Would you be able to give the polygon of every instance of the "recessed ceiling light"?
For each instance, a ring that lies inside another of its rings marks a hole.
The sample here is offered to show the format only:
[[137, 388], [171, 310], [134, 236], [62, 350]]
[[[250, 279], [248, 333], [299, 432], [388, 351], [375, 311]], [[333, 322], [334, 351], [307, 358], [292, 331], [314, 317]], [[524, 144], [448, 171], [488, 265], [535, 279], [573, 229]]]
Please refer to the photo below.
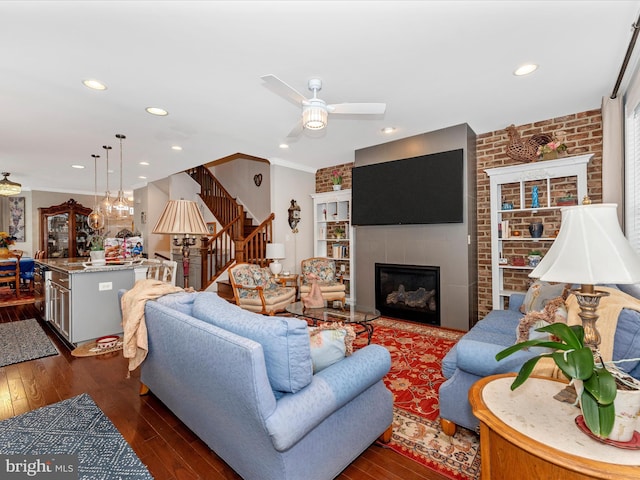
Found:
[[178, 145], [174, 145], [170, 147], [172, 148], [170, 149], [177, 151], [182, 151], [182, 147]]
[[148, 164], [150, 163], [146, 161], [142, 161], [138, 163], [141, 165], [146, 166], [150, 165]]
[[73, 164], [75, 165], [71, 165], [72, 168], [79, 169], [83, 169], [86, 167], [83, 165]]
[[284, 149], [288, 149], [290, 145], [283, 143], [279, 145], [279, 148]]
[[82, 80], [82, 84], [91, 89], [98, 90], [102, 91], [107, 89], [106, 85], [105, 85], [97, 80], [93, 79]]
[[164, 116], [169, 115], [167, 111], [161, 108], [157, 107], [147, 107], [146, 110], [149, 113], [153, 115], [160, 116]]
[[138, 176], [139, 179], [147, 179], [147, 177], [145, 176]]
[[388, 134], [393, 133], [396, 129], [393, 127], [386, 127], [381, 130], [383, 133]]
[[518, 76], [522, 76], [527, 75], [534, 72], [534, 71], [538, 69], [538, 65], [534, 64], [526, 64], [521, 66], [514, 71], [514, 75]]

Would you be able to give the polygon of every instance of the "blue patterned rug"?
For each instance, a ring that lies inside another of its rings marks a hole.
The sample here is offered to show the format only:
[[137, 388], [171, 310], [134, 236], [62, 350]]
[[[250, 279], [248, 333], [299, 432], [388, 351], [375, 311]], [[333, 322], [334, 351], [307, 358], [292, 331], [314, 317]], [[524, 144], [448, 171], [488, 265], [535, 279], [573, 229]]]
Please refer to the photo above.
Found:
[[148, 470], [112, 423], [94, 402], [90, 396], [86, 393], [0, 422], [0, 454], [38, 454], [43, 455], [72, 454], [78, 456], [78, 480], [142, 480], [153, 479]]
[[58, 354], [59, 353], [35, 318], [26, 320], [4, 323], [0, 323], [0, 367], [35, 359]]

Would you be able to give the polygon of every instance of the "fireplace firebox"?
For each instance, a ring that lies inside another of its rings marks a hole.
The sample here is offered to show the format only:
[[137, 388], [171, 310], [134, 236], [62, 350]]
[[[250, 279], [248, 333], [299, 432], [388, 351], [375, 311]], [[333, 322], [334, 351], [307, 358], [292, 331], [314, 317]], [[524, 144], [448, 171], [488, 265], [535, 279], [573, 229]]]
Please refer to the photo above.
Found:
[[375, 263], [375, 297], [376, 309], [380, 311], [382, 315], [440, 326], [440, 267], [434, 266], [429, 266]]

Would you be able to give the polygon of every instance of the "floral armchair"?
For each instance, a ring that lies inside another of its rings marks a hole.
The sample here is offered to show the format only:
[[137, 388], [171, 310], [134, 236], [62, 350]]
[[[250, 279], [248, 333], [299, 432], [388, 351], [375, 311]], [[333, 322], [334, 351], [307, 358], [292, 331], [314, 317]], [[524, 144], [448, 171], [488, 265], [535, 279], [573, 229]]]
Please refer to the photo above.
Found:
[[308, 277], [311, 274], [317, 276], [317, 283], [320, 289], [323, 299], [329, 301], [340, 300], [344, 306], [346, 302], [346, 288], [341, 279], [336, 276], [336, 265], [334, 261], [330, 259], [321, 257], [315, 257], [307, 259], [301, 261], [301, 278], [300, 293], [301, 299], [309, 295], [311, 288], [311, 283]]
[[255, 264], [239, 263], [229, 269], [229, 276], [233, 291], [236, 304], [242, 308], [253, 312], [272, 315], [285, 310], [286, 306], [296, 301], [296, 288], [286, 286], [272, 275], [269, 269]]

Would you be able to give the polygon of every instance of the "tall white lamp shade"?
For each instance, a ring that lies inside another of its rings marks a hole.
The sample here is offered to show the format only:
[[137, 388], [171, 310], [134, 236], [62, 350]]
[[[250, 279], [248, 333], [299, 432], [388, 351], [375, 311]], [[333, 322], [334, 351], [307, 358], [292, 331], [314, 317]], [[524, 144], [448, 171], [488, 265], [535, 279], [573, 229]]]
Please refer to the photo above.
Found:
[[557, 238], [545, 256], [529, 276], [546, 281], [573, 284], [581, 284], [581, 289], [573, 292], [581, 309], [579, 314], [584, 328], [584, 343], [596, 349], [600, 342], [600, 335], [596, 328], [597, 310], [601, 297], [607, 296], [608, 292], [595, 290], [595, 284], [630, 284], [640, 282], [640, 257], [625, 237], [619, 225], [616, 210], [617, 204], [590, 204], [562, 208], [562, 224]]
[[606, 283], [627, 284], [640, 282], [640, 257], [625, 237], [619, 225], [616, 210], [617, 204], [593, 204], [562, 208], [562, 224], [557, 238], [545, 256], [529, 276], [546, 281], [593, 285]]
[[[184, 286], [188, 287], [190, 247], [196, 244], [196, 236], [205, 236], [209, 234], [209, 231], [196, 202], [181, 199], [179, 200], [169, 200], [165, 207], [152, 232], [155, 234], [165, 234], [174, 235], [173, 244], [182, 247], [183, 264]], [[182, 238], [178, 237], [181, 234]]]
[[282, 271], [283, 267], [279, 260], [285, 258], [285, 251], [284, 244], [278, 243], [268, 243], [266, 246], [266, 250], [265, 257], [274, 261], [268, 265], [270, 269], [275, 276], [279, 275]]

